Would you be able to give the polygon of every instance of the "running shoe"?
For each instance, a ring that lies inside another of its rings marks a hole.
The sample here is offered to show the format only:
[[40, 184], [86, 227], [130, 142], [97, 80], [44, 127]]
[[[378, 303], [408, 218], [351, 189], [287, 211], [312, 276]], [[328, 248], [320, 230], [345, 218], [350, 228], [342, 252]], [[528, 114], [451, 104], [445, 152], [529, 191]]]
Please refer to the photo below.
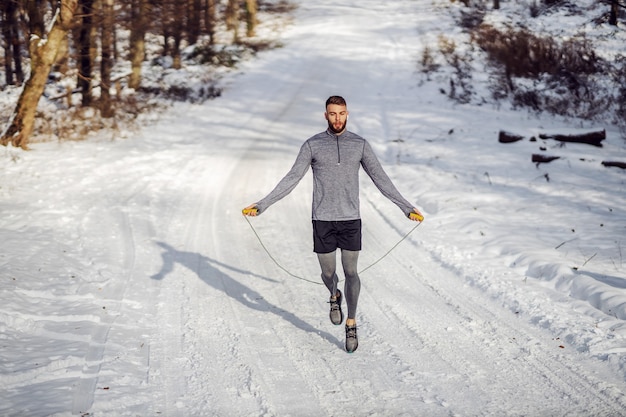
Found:
[[347, 353], [351, 353], [358, 349], [357, 327], [356, 325], [352, 326], [345, 325], [346, 335], [345, 346]]
[[340, 290], [337, 290], [338, 294], [335, 300], [331, 297], [330, 302], [329, 300], [330, 306], [330, 314], [329, 312], [330, 321], [335, 325], [340, 325], [343, 320], [343, 313], [341, 307], [342, 298], [342, 294]]

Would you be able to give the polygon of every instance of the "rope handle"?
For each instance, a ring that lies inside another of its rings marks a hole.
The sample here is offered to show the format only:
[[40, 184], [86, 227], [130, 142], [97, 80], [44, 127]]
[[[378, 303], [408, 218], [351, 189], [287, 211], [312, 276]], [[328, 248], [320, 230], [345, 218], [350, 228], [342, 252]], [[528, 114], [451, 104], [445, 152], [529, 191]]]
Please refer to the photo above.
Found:
[[259, 215], [258, 214], [258, 208], [254, 207], [250, 208], [244, 208], [242, 211], [243, 215], [248, 216], [252, 215], [253, 216]]

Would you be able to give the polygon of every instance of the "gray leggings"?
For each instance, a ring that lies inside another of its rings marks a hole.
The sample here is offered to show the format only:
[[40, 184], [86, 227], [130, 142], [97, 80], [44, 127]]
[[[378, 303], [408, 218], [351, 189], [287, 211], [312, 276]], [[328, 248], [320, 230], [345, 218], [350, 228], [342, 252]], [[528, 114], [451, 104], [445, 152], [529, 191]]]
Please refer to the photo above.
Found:
[[[357, 271], [357, 267], [359, 251], [353, 251], [341, 249], [341, 261], [345, 277], [344, 294], [348, 309], [347, 319], [355, 319], [361, 284]], [[337, 293], [338, 277], [336, 273], [336, 251], [328, 253], [319, 253], [317, 254], [322, 272], [321, 276], [324, 283], [332, 295]]]

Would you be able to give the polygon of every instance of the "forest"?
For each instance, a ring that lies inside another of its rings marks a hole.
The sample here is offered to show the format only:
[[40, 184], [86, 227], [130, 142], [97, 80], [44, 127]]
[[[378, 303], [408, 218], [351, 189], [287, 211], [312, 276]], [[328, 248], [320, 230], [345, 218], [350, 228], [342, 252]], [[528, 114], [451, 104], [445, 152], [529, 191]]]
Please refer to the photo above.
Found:
[[[148, 97], [158, 95], [181, 100], [204, 100], [219, 96], [220, 90], [210, 75], [206, 75], [204, 86], [200, 89], [145, 82], [146, 61], [161, 67], [163, 72], [180, 70], [184, 60], [215, 67], [233, 67], [242, 56], [281, 45], [255, 35], [259, 12], [287, 15], [295, 7], [286, 0], [56, 0], [4, 0], [0, 7], [2, 64], [0, 92], [12, 86], [21, 88], [10, 115], [2, 114], [0, 144], [26, 148], [34, 133], [62, 130], [64, 125], [80, 134], [80, 119], [92, 119], [86, 130], [108, 126], [134, 118], [152, 104]], [[469, 34], [470, 43], [484, 51], [494, 72], [491, 100], [509, 99], [516, 106], [587, 119], [608, 118], [622, 126], [626, 124], [626, 71], [623, 56], [611, 62], [601, 58], [596, 52], [592, 40], [582, 35], [559, 42], [523, 28], [496, 28], [482, 20], [486, 9], [500, 9], [505, 0], [461, 0], [465, 10], [458, 18], [458, 25]], [[447, 93], [454, 101], [465, 102], [472, 101], [473, 65], [454, 42], [441, 35], [438, 50], [425, 49], [417, 65], [423, 73], [430, 74], [439, 68], [438, 59], [454, 68]], [[623, 25], [624, 0], [599, 0], [596, 7], [605, 11], [597, 24]], [[556, 8], [570, 8], [576, 14], [576, 2], [564, 0], [533, 0], [528, 3], [528, 14], [538, 15]], [[42, 95], [57, 106], [56, 117], [65, 117], [60, 124], [37, 112]], [[558, 98], [545, 92], [546, 83], [550, 91], [565, 90]], [[528, 87], [528, 79], [534, 80], [534, 86]], [[599, 76], [610, 84], [597, 82]]]
[[[231, 67], [239, 55], [247, 51], [254, 52], [269, 46], [254, 38], [258, 9], [274, 13], [288, 12], [291, 8], [285, 1], [273, 2], [226, 0], [188, 0], [183, 2], [172, 0], [11, 0], [2, 2], [0, 15], [3, 56], [4, 79], [0, 84], [23, 87], [14, 111], [9, 120], [1, 120], [7, 125], [0, 139], [0, 143], [26, 148], [34, 129], [38, 103], [47, 84], [58, 84], [58, 94], [46, 99], [64, 103], [66, 111], [74, 107], [95, 109], [102, 119], [113, 119], [121, 113], [136, 113], [141, 111], [138, 99], [122, 102], [122, 90], [185, 96], [187, 92], [177, 90], [155, 91], [142, 82], [142, 68], [149, 54], [146, 49], [156, 45], [160, 59], [166, 58], [173, 71], [181, 68], [185, 48], [194, 44], [193, 50], [185, 57], [201, 63]], [[210, 86], [206, 90], [205, 99], [220, 93]]]

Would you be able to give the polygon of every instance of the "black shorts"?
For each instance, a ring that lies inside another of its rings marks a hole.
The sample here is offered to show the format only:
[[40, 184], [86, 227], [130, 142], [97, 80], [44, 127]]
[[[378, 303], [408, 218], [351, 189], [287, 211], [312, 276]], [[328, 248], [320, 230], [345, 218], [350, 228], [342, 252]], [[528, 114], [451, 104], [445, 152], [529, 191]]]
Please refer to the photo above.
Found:
[[329, 253], [334, 251], [338, 248], [355, 251], [361, 251], [361, 219], [340, 221], [327, 221], [313, 220], [313, 229], [314, 253]]

